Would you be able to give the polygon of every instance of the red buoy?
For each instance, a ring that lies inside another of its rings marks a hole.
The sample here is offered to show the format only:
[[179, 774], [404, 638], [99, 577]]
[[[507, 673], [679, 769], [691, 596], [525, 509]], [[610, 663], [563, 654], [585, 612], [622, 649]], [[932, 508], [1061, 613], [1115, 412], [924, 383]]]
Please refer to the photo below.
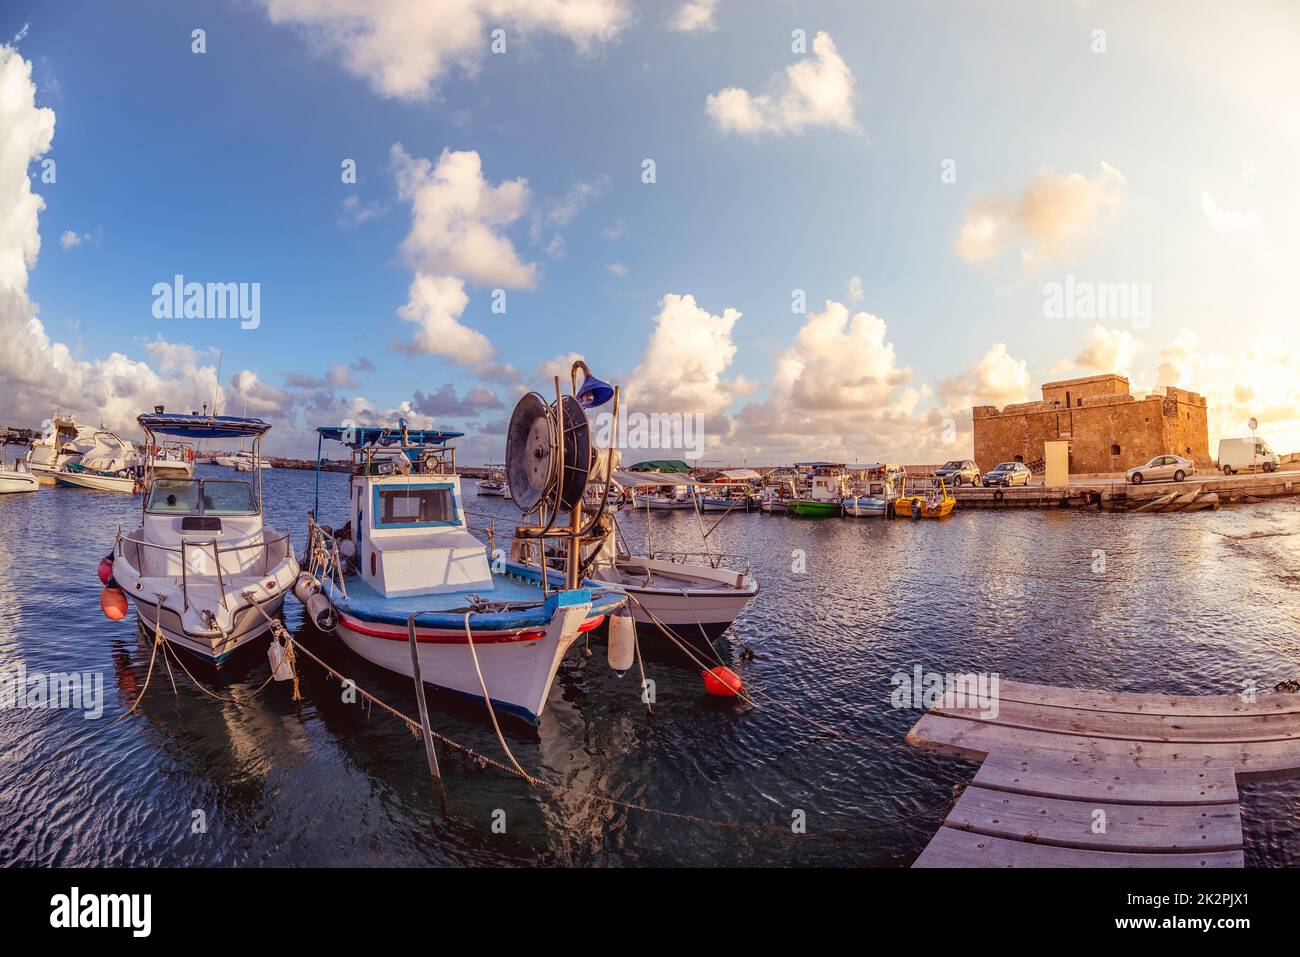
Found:
[[99, 561], [97, 572], [102, 585], [107, 586], [112, 578], [113, 560], [110, 554]]
[[119, 588], [106, 587], [101, 591], [100, 600], [100, 606], [103, 613], [108, 620], [119, 621], [126, 617], [128, 610], [128, 603], [124, 592]]
[[711, 695], [721, 697], [736, 697], [743, 687], [743, 682], [735, 672], [725, 666], [718, 666], [706, 671], [700, 672], [705, 684], [706, 691]]

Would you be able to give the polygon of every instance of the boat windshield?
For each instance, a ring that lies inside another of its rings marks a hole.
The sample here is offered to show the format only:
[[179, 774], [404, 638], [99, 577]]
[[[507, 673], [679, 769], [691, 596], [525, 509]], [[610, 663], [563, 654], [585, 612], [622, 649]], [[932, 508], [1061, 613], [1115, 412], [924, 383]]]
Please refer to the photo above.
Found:
[[147, 512], [155, 514], [197, 514], [200, 482], [195, 480], [157, 479], [151, 485], [146, 507]]
[[248, 483], [226, 480], [160, 479], [151, 484], [145, 509], [150, 514], [211, 515], [257, 515], [257, 507], [252, 488]]

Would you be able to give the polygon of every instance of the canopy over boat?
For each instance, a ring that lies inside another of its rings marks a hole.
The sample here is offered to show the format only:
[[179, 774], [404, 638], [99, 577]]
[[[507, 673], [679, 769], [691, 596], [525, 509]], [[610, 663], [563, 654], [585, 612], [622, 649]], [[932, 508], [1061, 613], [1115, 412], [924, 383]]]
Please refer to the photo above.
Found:
[[718, 482], [737, 482], [742, 483], [747, 482], [758, 481], [762, 479], [762, 475], [756, 470], [745, 468], [721, 470], [714, 478]]
[[315, 429], [322, 438], [339, 442], [355, 450], [368, 446], [376, 445], [383, 446], [403, 444], [404, 433], [406, 445], [441, 445], [452, 439], [463, 437], [464, 433], [431, 429], [404, 429], [400, 427], [319, 427]]
[[695, 486], [709, 484], [698, 481], [687, 474], [663, 471], [633, 470], [615, 470], [614, 479], [620, 484], [627, 487], [640, 486]]
[[684, 474], [689, 474], [692, 470], [688, 464], [680, 460], [647, 460], [627, 467], [630, 472], [650, 472]]
[[240, 438], [247, 436], [261, 437], [270, 429], [272, 425], [260, 419], [228, 416], [170, 413], [146, 413], [137, 417], [137, 422], [143, 430], [150, 433], [203, 439]]

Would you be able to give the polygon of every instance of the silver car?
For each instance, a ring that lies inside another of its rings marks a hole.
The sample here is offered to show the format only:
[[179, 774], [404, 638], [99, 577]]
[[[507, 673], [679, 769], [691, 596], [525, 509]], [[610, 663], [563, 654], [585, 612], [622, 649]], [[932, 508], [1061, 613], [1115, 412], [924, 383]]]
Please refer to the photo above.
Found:
[[982, 481], [983, 487], [1000, 486], [1012, 487], [1017, 485], [1028, 486], [1032, 472], [1027, 466], [1018, 462], [1004, 462], [984, 474]]
[[1196, 468], [1193, 461], [1177, 455], [1168, 454], [1156, 456], [1144, 465], [1129, 469], [1126, 474], [1127, 481], [1136, 486], [1146, 481], [1171, 481], [1182, 482], [1187, 476], [1196, 474]]

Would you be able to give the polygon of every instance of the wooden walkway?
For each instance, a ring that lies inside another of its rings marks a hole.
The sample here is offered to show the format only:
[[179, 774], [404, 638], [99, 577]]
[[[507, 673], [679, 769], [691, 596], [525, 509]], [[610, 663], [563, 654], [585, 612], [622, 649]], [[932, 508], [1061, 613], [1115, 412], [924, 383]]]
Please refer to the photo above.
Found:
[[1300, 694], [1267, 694], [1248, 704], [1238, 696], [1173, 696], [1076, 690], [1001, 680], [995, 713], [943, 703], [932, 708], [907, 734], [912, 745], [983, 763], [914, 867], [1241, 867], [1243, 858], [1241, 820], [1236, 777], [1300, 775]]

